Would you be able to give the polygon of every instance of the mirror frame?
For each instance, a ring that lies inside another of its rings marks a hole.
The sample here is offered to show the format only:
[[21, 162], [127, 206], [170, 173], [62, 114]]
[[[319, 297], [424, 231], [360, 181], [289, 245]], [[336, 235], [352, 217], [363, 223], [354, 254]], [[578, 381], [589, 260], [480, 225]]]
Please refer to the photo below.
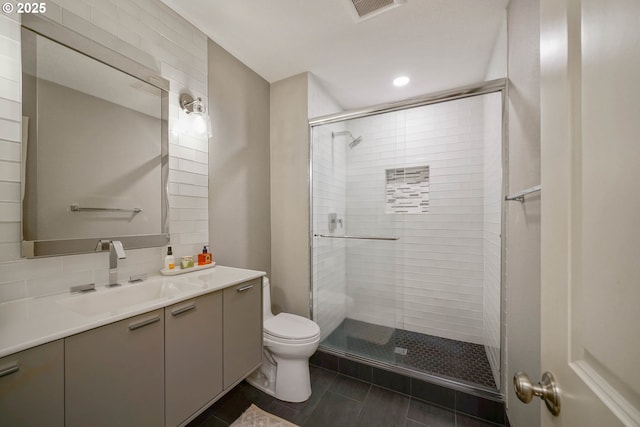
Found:
[[[96, 252], [97, 245], [100, 240], [120, 240], [126, 249], [134, 249], [165, 246], [170, 242], [169, 236], [168, 215], [169, 211], [168, 188], [169, 159], [168, 148], [168, 123], [169, 81], [161, 77], [159, 73], [148, 68], [61, 25], [36, 14], [23, 14], [21, 26], [26, 29], [129, 75], [145, 82], [161, 90], [161, 229], [159, 234], [112, 236], [97, 236], [93, 238], [45, 240], [22, 240], [22, 257], [31, 258], [67, 255]], [[21, 232], [24, 237], [24, 207], [21, 202]], [[22, 162], [22, 168], [26, 168], [26, 162]]]

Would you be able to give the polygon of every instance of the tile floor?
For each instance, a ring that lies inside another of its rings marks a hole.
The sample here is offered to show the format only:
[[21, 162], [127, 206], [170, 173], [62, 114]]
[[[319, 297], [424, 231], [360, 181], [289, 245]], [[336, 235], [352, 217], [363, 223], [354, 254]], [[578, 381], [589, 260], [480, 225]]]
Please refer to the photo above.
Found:
[[484, 347], [481, 345], [423, 334], [415, 332], [381, 326], [347, 318], [321, 343], [322, 347], [351, 353], [394, 365], [465, 382], [472, 385], [479, 385], [495, 390], [496, 386]]
[[339, 427], [343, 426], [390, 427], [396, 426], [417, 427], [494, 427], [499, 425], [479, 420], [448, 409], [347, 376], [315, 366], [310, 367], [313, 394], [308, 401], [298, 404], [279, 401], [243, 382], [230, 391], [201, 415], [190, 423], [187, 427], [221, 427], [230, 425], [237, 418], [253, 403], [262, 409], [288, 420], [303, 427]]

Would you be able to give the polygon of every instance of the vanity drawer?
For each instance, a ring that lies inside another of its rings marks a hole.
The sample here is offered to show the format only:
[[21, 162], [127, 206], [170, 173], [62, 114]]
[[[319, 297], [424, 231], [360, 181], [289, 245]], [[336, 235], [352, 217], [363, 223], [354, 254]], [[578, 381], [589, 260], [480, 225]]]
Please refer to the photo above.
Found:
[[0, 426], [64, 426], [64, 401], [63, 340], [58, 340], [11, 355], [0, 359]]
[[233, 385], [239, 380], [247, 375], [262, 363], [262, 339], [263, 331], [262, 320], [263, 316], [262, 307], [262, 279], [259, 278], [223, 289], [223, 347], [224, 385], [225, 389]]

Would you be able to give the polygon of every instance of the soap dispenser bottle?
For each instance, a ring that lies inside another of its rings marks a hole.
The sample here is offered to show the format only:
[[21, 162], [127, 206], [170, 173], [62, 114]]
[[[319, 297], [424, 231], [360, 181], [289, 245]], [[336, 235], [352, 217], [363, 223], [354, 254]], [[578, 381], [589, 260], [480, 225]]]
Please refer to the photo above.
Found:
[[209, 251], [208, 250], [207, 246], [204, 246], [202, 252], [203, 253], [198, 254], [198, 265], [203, 265], [208, 264], [212, 262], [211, 254], [207, 252]]
[[171, 246], [169, 246], [168, 249], [167, 254], [164, 261], [164, 266], [165, 270], [173, 270], [175, 267], [175, 258], [173, 255]]

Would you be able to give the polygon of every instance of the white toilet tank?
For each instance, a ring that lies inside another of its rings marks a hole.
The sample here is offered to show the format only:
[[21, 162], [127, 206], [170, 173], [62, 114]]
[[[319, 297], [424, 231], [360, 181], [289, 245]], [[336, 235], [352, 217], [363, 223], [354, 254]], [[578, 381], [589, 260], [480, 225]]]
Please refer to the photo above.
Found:
[[263, 276], [262, 280], [263, 292], [263, 320], [269, 319], [274, 316], [272, 312], [271, 306], [270, 287], [270, 282], [268, 276]]

